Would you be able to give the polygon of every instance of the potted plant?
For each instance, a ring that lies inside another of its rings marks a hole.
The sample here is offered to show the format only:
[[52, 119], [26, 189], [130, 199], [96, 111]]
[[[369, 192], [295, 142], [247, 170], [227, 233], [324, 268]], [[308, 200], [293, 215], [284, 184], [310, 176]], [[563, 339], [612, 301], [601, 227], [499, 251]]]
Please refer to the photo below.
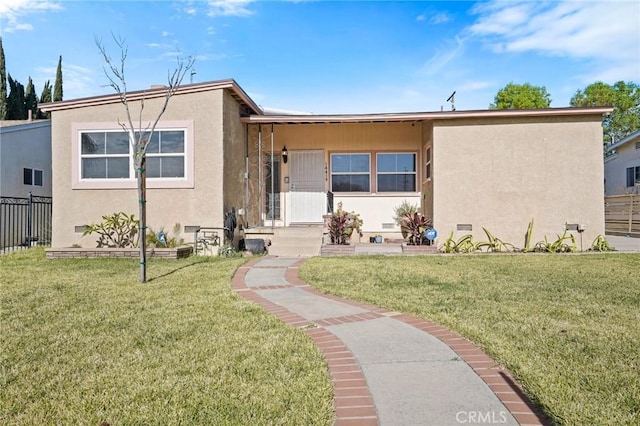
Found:
[[428, 245], [430, 244], [429, 240], [425, 237], [424, 232], [430, 227], [432, 222], [423, 215], [414, 211], [413, 213], [407, 213], [402, 219], [402, 224], [401, 226], [403, 230], [407, 235], [409, 245]]
[[[353, 252], [355, 247], [350, 244], [353, 237], [357, 235], [361, 238], [362, 234], [361, 229], [363, 222], [359, 215], [354, 212], [348, 212], [343, 209], [342, 203], [338, 203], [338, 209], [332, 214], [328, 224], [328, 233], [330, 244], [322, 247], [321, 254], [329, 254], [336, 253]], [[336, 246], [346, 246], [350, 248], [339, 248]]]
[[395, 207], [394, 208], [394, 220], [396, 225], [400, 226], [403, 238], [407, 239], [408, 235], [407, 229], [403, 227], [403, 219], [409, 214], [413, 214], [417, 212], [418, 206], [407, 201], [408, 200], [403, 200], [401, 204]]

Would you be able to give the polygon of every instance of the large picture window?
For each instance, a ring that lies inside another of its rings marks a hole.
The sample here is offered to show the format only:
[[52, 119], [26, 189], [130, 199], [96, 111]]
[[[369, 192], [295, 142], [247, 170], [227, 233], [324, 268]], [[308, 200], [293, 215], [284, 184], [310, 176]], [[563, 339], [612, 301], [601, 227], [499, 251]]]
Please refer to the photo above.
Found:
[[417, 174], [416, 161], [416, 153], [378, 153], [376, 158], [377, 188], [377, 192], [416, 192], [416, 178]]
[[333, 192], [370, 192], [370, 154], [365, 154], [354, 153], [352, 154], [331, 154], [331, 187]]
[[[132, 152], [127, 133], [122, 131], [92, 131], [80, 133], [81, 144], [81, 171], [80, 175], [81, 179], [132, 179], [135, 175], [131, 156]], [[147, 160], [146, 169], [148, 178], [185, 178], [185, 130], [159, 130], [154, 133], [147, 149]]]

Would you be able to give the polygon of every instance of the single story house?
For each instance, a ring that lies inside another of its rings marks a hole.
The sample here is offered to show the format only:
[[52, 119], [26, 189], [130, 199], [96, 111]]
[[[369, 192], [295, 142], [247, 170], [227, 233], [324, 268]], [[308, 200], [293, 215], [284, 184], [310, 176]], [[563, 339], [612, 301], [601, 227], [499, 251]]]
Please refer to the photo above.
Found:
[[605, 195], [619, 195], [635, 193], [640, 193], [640, 130], [639, 130], [612, 144], [607, 147], [608, 154], [605, 158], [604, 170], [605, 176]]
[[[297, 224], [321, 224], [326, 213], [341, 203], [344, 209], [361, 215], [365, 237], [377, 234], [400, 237], [400, 230], [393, 220], [394, 208], [405, 200], [416, 205], [433, 221], [440, 243], [450, 234], [472, 233], [477, 239], [484, 239], [483, 226], [505, 241], [522, 246], [528, 222], [535, 219], [534, 240], [556, 236], [569, 224], [585, 224], [585, 241], [604, 233], [602, 137], [602, 117], [612, 109], [599, 107], [526, 110], [450, 111], [405, 113], [313, 115], [266, 114], [233, 79], [180, 86], [157, 128], [157, 138], [148, 152], [147, 209], [149, 226], [171, 228], [173, 224], [224, 227], [225, 213], [235, 209], [241, 227], [287, 227]], [[83, 224], [100, 221], [102, 215], [120, 211], [137, 213], [136, 181], [129, 147], [119, 124], [126, 114], [117, 94], [44, 104], [41, 109], [52, 113], [54, 219], [52, 246], [94, 245], [93, 237], [82, 238], [79, 230]], [[154, 118], [165, 93], [162, 88], [155, 88], [129, 93], [129, 103], [137, 111], [144, 96], [143, 126]]]

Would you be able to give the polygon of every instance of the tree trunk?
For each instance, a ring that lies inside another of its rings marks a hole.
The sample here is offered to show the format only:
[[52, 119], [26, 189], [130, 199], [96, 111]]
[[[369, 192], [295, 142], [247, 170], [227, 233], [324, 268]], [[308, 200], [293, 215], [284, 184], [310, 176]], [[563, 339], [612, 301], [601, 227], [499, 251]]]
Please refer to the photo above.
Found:
[[141, 283], [146, 283], [146, 168], [146, 155], [143, 153], [137, 173], [139, 208], [139, 249], [140, 259], [139, 261], [140, 265], [139, 278]]

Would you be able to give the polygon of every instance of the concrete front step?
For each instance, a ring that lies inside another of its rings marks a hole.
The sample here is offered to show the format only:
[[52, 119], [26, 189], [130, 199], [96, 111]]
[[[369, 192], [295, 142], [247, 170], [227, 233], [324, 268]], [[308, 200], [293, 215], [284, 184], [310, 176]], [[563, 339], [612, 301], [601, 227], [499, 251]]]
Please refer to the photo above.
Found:
[[267, 248], [270, 255], [284, 257], [310, 257], [319, 255], [324, 231], [323, 226], [311, 225], [297, 225], [288, 227], [264, 227], [245, 230], [245, 238], [249, 239], [258, 238], [271, 242]]

